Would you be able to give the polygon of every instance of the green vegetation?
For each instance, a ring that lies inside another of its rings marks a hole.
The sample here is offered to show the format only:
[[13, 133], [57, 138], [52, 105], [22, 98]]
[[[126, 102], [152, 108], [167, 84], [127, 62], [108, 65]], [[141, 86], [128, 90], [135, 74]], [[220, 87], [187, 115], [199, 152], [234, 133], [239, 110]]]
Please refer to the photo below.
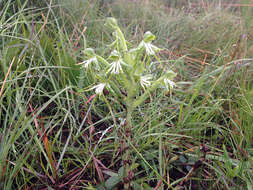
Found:
[[105, 190], [122, 189], [144, 190], [183, 189], [242, 189], [253, 190], [253, 66], [253, 37], [252, 0], [239, 1], [183, 0], [86, 0], [54, 0], [37, 1], [29, 0], [1, 0], [0, 5], [0, 168], [0, 190], [25, 189], [91, 189]]

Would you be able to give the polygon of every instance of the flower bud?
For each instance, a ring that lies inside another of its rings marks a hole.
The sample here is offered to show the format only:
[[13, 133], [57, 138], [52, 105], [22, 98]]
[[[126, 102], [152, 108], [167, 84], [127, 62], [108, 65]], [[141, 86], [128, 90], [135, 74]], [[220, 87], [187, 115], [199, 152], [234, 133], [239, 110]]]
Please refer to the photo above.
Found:
[[114, 29], [118, 27], [117, 20], [115, 18], [111, 17], [109, 17], [108, 19], [107, 17], [106, 24], [105, 25], [109, 27]]
[[149, 31], [148, 31], [144, 34], [143, 39], [143, 41], [146, 43], [150, 43], [151, 42], [155, 39], [155, 35], [154, 35]]

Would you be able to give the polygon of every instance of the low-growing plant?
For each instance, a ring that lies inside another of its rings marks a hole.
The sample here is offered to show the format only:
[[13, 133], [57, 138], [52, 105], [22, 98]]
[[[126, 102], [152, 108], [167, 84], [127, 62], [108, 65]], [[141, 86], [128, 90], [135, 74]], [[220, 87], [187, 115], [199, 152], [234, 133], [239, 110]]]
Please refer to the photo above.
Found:
[[[122, 127], [121, 139], [123, 136], [123, 149], [124, 151], [122, 159], [123, 173], [124, 189], [129, 189], [131, 180], [134, 178], [131, 164], [130, 146], [129, 144], [132, 140], [132, 136], [133, 120], [132, 115], [135, 109], [146, 101], [155, 90], [159, 88], [163, 90], [169, 90], [171, 91], [175, 84], [172, 80], [176, 75], [172, 70], [163, 69], [162, 65], [156, 53], [162, 50], [151, 43], [156, 38], [151, 32], [147, 31], [137, 48], [128, 49], [128, 43], [118, 25], [116, 19], [112, 18], [108, 18], [106, 24], [109, 28], [113, 30], [113, 34], [115, 41], [108, 47], [113, 50], [107, 59], [95, 53], [94, 49], [88, 48], [83, 51], [86, 58], [80, 65], [87, 71], [91, 73], [94, 78], [96, 85], [95, 85], [84, 90], [95, 90], [95, 92], [98, 96], [100, 101], [104, 101], [108, 107], [113, 118], [114, 126]], [[113, 104], [120, 104], [123, 109], [124, 114], [121, 119], [121, 123], [119, 124], [119, 119], [115, 118], [114, 108]], [[113, 98], [113, 102], [108, 99], [108, 95]]]

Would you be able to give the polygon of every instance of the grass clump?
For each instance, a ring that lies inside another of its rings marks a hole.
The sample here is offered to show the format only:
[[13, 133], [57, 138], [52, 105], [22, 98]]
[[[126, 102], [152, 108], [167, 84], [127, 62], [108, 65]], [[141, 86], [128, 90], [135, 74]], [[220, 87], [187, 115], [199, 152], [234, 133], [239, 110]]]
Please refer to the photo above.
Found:
[[[239, 2], [183, 1], [119, 1], [44, 1], [45, 4], [29, 1], [17, 1], [5, 0], [1, 5], [0, 38], [0, 189], [146, 189], [252, 189], [253, 179], [252, 95], [251, 14], [250, 1]], [[104, 25], [108, 16], [107, 27]]]

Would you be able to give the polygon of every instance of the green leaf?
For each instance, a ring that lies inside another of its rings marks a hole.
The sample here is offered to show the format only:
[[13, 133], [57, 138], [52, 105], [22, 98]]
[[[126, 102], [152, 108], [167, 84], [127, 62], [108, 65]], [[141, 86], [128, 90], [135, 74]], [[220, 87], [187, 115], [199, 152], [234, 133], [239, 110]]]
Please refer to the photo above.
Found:
[[105, 170], [102, 172], [110, 176], [111, 177], [115, 176], [116, 177], [120, 176], [116, 173], [108, 170]]
[[106, 189], [111, 190], [120, 182], [120, 180], [119, 176], [114, 176], [110, 177], [107, 181], [106, 179], [105, 185]]
[[140, 165], [138, 163], [135, 163], [131, 165], [131, 170], [137, 169], [136, 168]]
[[232, 177], [236, 177], [238, 175], [239, 171], [239, 166], [238, 165], [231, 170], [231, 175]]
[[137, 183], [133, 181], [131, 182], [131, 186], [132, 186], [134, 190], [141, 190], [142, 189], [141, 186]]
[[141, 189], [150, 190], [152, 189], [147, 183], [143, 183], [142, 187], [143, 185], [143, 188]]
[[180, 154], [179, 159], [182, 163], [186, 163], [187, 161], [187, 160], [182, 154], [181, 156]]
[[118, 170], [118, 174], [122, 179], [124, 176], [124, 167], [123, 166], [119, 168], [121, 169]]
[[91, 187], [89, 187], [89, 190], [107, 190], [100, 184], [96, 186], [96, 189]]
[[223, 149], [224, 153], [225, 163], [226, 169], [231, 169], [232, 166], [229, 160], [229, 156], [225, 146], [223, 143]]

